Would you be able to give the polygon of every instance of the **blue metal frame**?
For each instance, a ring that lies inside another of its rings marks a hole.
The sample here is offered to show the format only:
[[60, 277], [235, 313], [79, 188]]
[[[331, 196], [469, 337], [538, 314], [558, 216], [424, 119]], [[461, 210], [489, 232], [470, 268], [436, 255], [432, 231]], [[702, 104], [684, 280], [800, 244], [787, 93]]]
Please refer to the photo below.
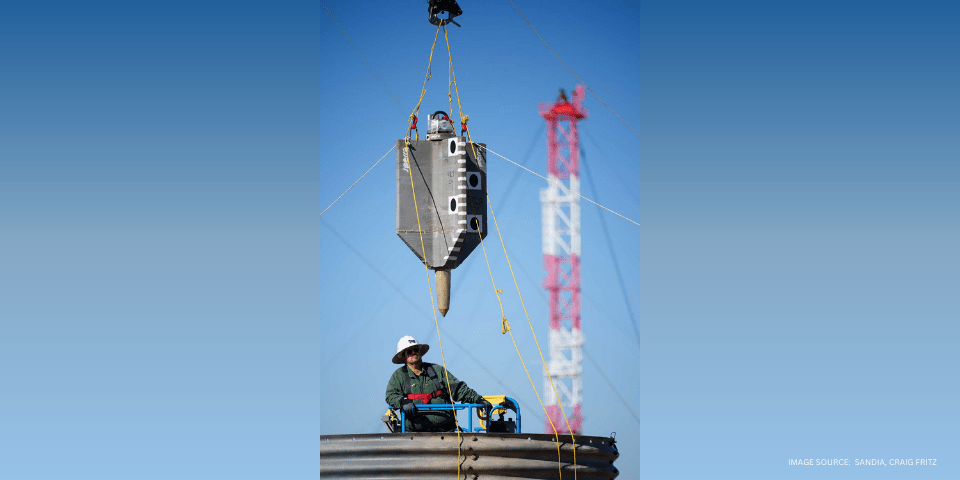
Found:
[[[467, 432], [484, 432], [487, 430], [481, 427], [473, 428], [474, 409], [484, 408], [484, 404], [416, 404], [417, 410], [450, 410], [452, 408], [457, 411], [469, 408]], [[510, 397], [504, 397], [512, 403], [513, 408], [506, 407], [502, 404], [494, 405], [493, 410], [501, 407], [514, 411], [516, 415], [517, 433], [522, 433], [520, 408], [518, 402]], [[405, 433], [405, 414], [402, 409], [398, 409], [400, 414], [401, 433]], [[487, 422], [491, 421], [488, 418]]]

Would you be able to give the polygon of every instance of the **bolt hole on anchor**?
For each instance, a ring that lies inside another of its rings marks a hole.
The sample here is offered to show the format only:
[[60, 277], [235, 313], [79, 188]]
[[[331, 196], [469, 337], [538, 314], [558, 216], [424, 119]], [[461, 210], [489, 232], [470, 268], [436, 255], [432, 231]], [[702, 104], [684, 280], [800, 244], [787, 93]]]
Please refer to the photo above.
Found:
[[454, 197], [450, 202], [450, 211], [452, 212], [456, 212], [457, 206], [457, 201]]
[[475, 217], [471, 219], [471, 228], [476, 231], [479, 231], [480, 227], [479, 220]]
[[456, 147], [457, 145], [455, 140], [451, 140], [449, 143], [450, 153], [453, 154], [456, 152]]

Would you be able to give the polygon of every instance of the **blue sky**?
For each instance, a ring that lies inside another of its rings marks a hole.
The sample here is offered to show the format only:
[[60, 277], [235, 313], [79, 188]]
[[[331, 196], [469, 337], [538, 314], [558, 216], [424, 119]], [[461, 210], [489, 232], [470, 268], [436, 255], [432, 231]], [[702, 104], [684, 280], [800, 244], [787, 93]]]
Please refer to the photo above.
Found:
[[[324, 4], [366, 59], [369, 68], [319, 2], [3, 2], [0, 7], [0, 453], [2, 478], [315, 478], [320, 434], [382, 432], [383, 393], [397, 339], [409, 333], [434, 347], [426, 360], [441, 361], [423, 267], [395, 235], [394, 157], [390, 155], [321, 218], [324, 209], [400, 138], [420, 90], [434, 31], [419, 0], [371, 4], [330, 0]], [[615, 2], [517, 1], [519, 8], [581, 78], [639, 132], [637, 136], [588, 92], [582, 135], [585, 157], [582, 193], [639, 222], [633, 225], [582, 202], [584, 374], [585, 434], [618, 433], [620, 478], [956, 478], [958, 445], [957, 387], [960, 245], [960, 94], [960, 8], [953, 2], [757, 1]], [[462, 100], [475, 140], [537, 172], [546, 172], [545, 134], [536, 107], [577, 82], [507, 2], [466, 2], [449, 37]], [[506, 393], [521, 401], [527, 431], [539, 431], [543, 416], [510, 339], [500, 333], [500, 312], [480, 249], [454, 272], [451, 311], [440, 320], [443, 351], [450, 370], [481, 393]], [[536, 332], [545, 347], [548, 309], [541, 288], [539, 178], [493, 156], [488, 167], [489, 193]], [[491, 270], [537, 389], [542, 381], [535, 347], [500, 248], [488, 241]], [[795, 467], [789, 458], [938, 458], [936, 467]], [[446, 51], [440, 38], [422, 111], [446, 110]], [[610, 244], [629, 300], [621, 293]]]

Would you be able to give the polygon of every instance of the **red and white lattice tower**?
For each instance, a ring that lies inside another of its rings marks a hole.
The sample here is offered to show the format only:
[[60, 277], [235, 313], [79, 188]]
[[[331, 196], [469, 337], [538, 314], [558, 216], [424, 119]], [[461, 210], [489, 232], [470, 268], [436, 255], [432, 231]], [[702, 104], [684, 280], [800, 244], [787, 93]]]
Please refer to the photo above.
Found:
[[[546, 433], [554, 433], [551, 421], [559, 433], [580, 433], [582, 426], [582, 354], [583, 336], [581, 331], [580, 270], [579, 141], [578, 122], [587, 117], [587, 111], [582, 105], [585, 87], [578, 85], [569, 101], [562, 90], [558, 101], [539, 103], [539, 113], [547, 121], [548, 187], [540, 192], [543, 227], [542, 238], [544, 267], [547, 273], [544, 284], [550, 295], [549, 374], [544, 370], [544, 388], [547, 411], [550, 417], [546, 422]], [[557, 395], [568, 413], [569, 430], [561, 411]]]

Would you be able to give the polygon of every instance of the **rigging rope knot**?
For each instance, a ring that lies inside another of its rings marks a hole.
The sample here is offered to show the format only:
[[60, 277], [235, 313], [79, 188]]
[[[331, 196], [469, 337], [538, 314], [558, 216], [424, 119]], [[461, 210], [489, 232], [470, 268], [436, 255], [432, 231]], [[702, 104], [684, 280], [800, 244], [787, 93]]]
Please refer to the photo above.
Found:
[[460, 116], [461, 126], [461, 131], [466, 131], [467, 129], [467, 123], [469, 120], [469, 116], [465, 115]]
[[416, 114], [411, 114], [408, 120], [410, 121], [410, 125], [409, 130], [416, 130], [417, 126], [418, 118]]
[[506, 317], [502, 317], [502, 334], [506, 334], [507, 332], [511, 330], [510, 324], [509, 323]]

